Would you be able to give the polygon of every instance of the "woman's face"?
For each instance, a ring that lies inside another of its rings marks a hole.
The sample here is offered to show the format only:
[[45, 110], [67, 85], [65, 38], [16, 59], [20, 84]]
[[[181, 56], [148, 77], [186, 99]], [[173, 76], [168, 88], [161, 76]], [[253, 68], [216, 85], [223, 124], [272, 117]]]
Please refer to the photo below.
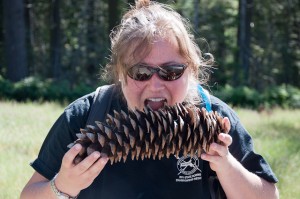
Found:
[[[131, 78], [127, 74], [127, 84], [121, 79], [122, 86], [122, 90], [126, 99], [128, 106], [132, 109], [137, 108], [141, 110], [148, 104], [153, 110], [157, 110], [163, 106], [165, 102], [169, 105], [173, 105], [176, 103], [182, 102], [185, 98], [187, 94], [189, 79], [190, 72], [190, 68], [188, 66], [187, 68], [179, 79], [171, 81], [165, 81], [159, 78], [159, 76], [155, 73], [149, 80], [143, 81], [137, 81]], [[151, 51], [141, 62], [144, 64], [156, 67], [171, 64], [177, 63], [178, 64], [185, 64], [185, 61], [183, 57], [181, 57], [178, 51], [178, 46], [163, 40], [161, 40], [154, 43]]]

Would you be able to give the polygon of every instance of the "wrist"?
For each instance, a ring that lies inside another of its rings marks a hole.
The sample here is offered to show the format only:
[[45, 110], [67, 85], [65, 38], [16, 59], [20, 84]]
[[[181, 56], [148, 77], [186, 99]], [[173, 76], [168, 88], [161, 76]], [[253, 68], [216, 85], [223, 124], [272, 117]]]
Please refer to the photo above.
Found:
[[57, 197], [59, 199], [76, 199], [78, 197], [79, 193], [80, 192], [76, 192], [72, 193], [66, 192], [60, 189], [61, 186], [57, 186], [57, 182], [56, 181], [57, 177], [57, 173], [52, 180], [50, 182], [51, 189]]
[[223, 163], [221, 168], [217, 171], [216, 172], [218, 176], [228, 176], [228, 177], [233, 175], [235, 173], [239, 171], [240, 171], [241, 166], [240, 162], [238, 162], [234, 156], [231, 156], [233, 155], [229, 153], [227, 159], [227, 161]]

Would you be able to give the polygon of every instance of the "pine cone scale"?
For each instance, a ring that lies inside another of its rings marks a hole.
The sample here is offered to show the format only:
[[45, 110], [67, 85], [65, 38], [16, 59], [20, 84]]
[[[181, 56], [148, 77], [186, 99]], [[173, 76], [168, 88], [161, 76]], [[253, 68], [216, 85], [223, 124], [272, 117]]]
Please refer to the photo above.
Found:
[[68, 145], [70, 147], [77, 143], [81, 144], [83, 149], [74, 160], [75, 164], [80, 162], [88, 155], [95, 151], [100, 151], [101, 155], [109, 157], [111, 164], [122, 161], [125, 162], [129, 155], [133, 161], [146, 158], [161, 159], [164, 157], [169, 158], [172, 154], [178, 157], [181, 151], [184, 156], [197, 154], [199, 157], [203, 149], [207, 151], [211, 143], [218, 142], [218, 134], [224, 131], [222, 128], [222, 117], [216, 112], [212, 112], [208, 113], [204, 108], [200, 109], [193, 105], [189, 104], [177, 104], [173, 106], [167, 106], [163, 109], [156, 111], [151, 110], [148, 106], [143, 111], [135, 110], [126, 112], [122, 110], [121, 112], [114, 111], [113, 116], [108, 114], [105, 122], [101, 122], [95, 121], [96, 126], [88, 125], [84, 129], [80, 129], [80, 133], [76, 134], [78, 138], [75, 142]]

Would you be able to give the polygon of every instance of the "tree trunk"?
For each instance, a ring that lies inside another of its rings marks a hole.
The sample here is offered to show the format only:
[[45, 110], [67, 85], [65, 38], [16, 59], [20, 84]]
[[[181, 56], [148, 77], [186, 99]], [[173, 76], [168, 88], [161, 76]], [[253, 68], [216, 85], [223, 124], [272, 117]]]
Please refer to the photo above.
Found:
[[251, 32], [251, 26], [252, 10], [252, 6], [253, 0], [239, 0], [239, 17], [238, 38], [238, 45], [239, 49], [238, 54], [238, 62], [241, 68], [242, 68], [243, 74], [241, 82], [244, 83], [249, 83], [249, 71], [251, 52], [250, 44]]
[[120, 7], [120, 3], [119, 0], [108, 0], [108, 4], [109, 10], [108, 9], [109, 17], [109, 34], [111, 30], [117, 25], [120, 20], [121, 11]]
[[[5, 69], [6, 68], [4, 62], [4, 37], [3, 33], [5, 32], [1, 31], [0, 34], [0, 78], [2, 74], [2, 73]], [[0, 16], [4, 16], [3, 13], [3, 3], [0, 3]], [[0, 20], [0, 30], [4, 30], [3, 25], [4, 20]]]
[[34, 44], [34, 38], [32, 22], [33, 17], [32, 16], [32, 0], [25, 0], [25, 17], [26, 33], [26, 43], [28, 55], [28, 68], [29, 72], [31, 75], [35, 75], [35, 71], [34, 54], [33, 50]]
[[197, 29], [198, 31], [199, 25], [199, 1], [201, 0], [194, 0], [194, 24], [193, 22], [194, 26], [194, 30], [198, 32]]
[[60, 20], [60, 0], [52, 0], [51, 7], [51, 25], [50, 29], [51, 33], [50, 41], [51, 59], [52, 73], [52, 77], [55, 79], [59, 79], [61, 74], [61, 39]]
[[87, 29], [86, 36], [87, 40], [86, 47], [87, 45], [86, 53], [87, 57], [86, 65], [88, 76], [95, 75], [96, 69], [97, 60], [96, 59], [96, 51], [95, 47], [96, 43], [96, 34], [95, 30], [96, 30], [94, 19], [94, 7], [95, 1], [93, 0], [87, 0], [86, 8], [87, 22]]
[[26, 35], [24, 15], [24, 8], [23, 1], [17, 0], [3, 0], [4, 26], [5, 48], [6, 59], [7, 67], [7, 78], [14, 82], [18, 81], [24, 78], [28, 75], [27, 53], [26, 44]]

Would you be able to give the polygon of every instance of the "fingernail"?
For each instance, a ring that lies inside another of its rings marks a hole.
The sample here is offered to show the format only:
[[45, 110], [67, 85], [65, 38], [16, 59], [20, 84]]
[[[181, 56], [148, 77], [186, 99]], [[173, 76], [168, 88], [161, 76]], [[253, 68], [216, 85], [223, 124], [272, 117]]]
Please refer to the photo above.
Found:
[[80, 144], [76, 144], [75, 146], [75, 150], [80, 150], [81, 149], [81, 145]]
[[102, 153], [101, 156], [101, 158], [105, 158], [108, 159], [107, 155], [104, 153]]
[[93, 155], [94, 158], [99, 158], [100, 157], [100, 153], [99, 152], [95, 152]]
[[224, 139], [225, 137], [225, 135], [223, 134], [218, 135], [220, 136], [220, 139]]
[[107, 158], [101, 158], [101, 160], [100, 160], [102, 164], [106, 164], [108, 160]]

